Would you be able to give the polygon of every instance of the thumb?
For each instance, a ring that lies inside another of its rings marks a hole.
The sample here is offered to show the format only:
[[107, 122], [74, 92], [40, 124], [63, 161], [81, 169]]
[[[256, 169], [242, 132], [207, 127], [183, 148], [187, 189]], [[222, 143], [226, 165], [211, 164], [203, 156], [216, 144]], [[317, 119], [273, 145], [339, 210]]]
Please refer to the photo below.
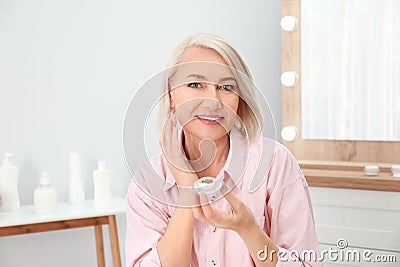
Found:
[[224, 196], [225, 198], [229, 203], [234, 211], [238, 211], [243, 208], [244, 204], [242, 201], [233, 194], [232, 190], [228, 191], [227, 191], [226, 187], [223, 187]]

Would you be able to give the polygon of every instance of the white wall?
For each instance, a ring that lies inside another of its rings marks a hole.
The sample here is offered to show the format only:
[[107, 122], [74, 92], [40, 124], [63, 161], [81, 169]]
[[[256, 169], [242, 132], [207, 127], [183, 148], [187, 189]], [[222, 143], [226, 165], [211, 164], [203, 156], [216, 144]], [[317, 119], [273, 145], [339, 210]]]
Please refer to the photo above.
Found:
[[[55, 1], [47, 0], [27, 1], [1, 0], [0, 5], [0, 153], [12, 152], [20, 169], [19, 188], [22, 205], [32, 204], [34, 190], [37, 186], [40, 173], [44, 170], [48, 171], [62, 201], [67, 200], [68, 170], [68, 154], [76, 150], [82, 154], [85, 190], [88, 198], [93, 196], [91, 173], [99, 159], [104, 159], [113, 172], [113, 195], [124, 196], [129, 182], [129, 175], [124, 163], [122, 151], [122, 128], [124, 113], [136, 89], [148, 78], [162, 70], [172, 49], [186, 35], [198, 32], [211, 32], [222, 35], [232, 42], [240, 51], [253, 71], [257, 82], [270, 102], [279, 130], [281, 125], [281, 97], [279, 80], [280, 74], [281, 41], [279, 24], [281, 4], [279, 0], [229, 1], [186, 1], [101, 1], [87, 0]], [[89, 229], [73, 230], [0, 238], [0, 267], [26, 266], [96, 266], [93, 229]], [[124, 262], [125, 216], [119, 216], [118, 221], [122, 258]], [[107, 264], [111, 265], [108, 241], [106, 237]]]

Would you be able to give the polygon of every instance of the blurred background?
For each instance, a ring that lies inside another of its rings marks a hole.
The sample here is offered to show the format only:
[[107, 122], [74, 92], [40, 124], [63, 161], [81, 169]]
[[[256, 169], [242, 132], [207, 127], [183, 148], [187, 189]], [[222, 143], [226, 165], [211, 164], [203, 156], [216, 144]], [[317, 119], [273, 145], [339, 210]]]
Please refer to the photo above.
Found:
[[[281, 0], [228, 1], [192, 1], [128, 1], [124, 0], [108, 1], [81, 0], [61, 1], [40, 0], [34, 1], [22, 1], [0, 0], [0, 153], [11, 152], [14, 156], [14, 162], [20, 169], [18, 189], [22, 205], [33, 205], [33, 191], [38, 187], [41, 173], [47, 171], [61, 201], [67, 201], [69, 174], [69, 153], [80, 152], [82, 162], [82, 174], [86, 198], [93, 198], [93, 184], [92, 171], [97, 168], [97, 160], [104, 160], [112, 172], [112, 191], [114, 196], [125, 197], [130, 177], [124, 161], [122, 142], [122, 131], [125, 112], [137, 89], [148, 79], [163, 69], [172, 50], [185, 36], [199, 32], [211, 32], [225, 37], [238, 49], [252, 70], [257, 84], [269, 101], [276, 124], [276, 129], [281, 129], [281, 30], [279, 24], [281, 17]], [[95, 241], [92, 227], [77, 229], [0, 238], [0, 267], [29, 266], [96, 266]], [[117, 219], [122, 262], [125, 266], [124, 246], [126, 229], [125, 216], [119, 215]], [[106, 259], [106, 264], [111, 266], [111, 256], [108, 239], [107, 227], [103, 227]]]

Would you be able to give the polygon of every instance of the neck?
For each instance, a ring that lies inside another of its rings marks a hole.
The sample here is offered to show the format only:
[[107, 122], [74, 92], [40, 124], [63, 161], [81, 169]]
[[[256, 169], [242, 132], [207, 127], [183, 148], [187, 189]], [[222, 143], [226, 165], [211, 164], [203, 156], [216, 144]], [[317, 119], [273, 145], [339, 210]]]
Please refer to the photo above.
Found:
[[229, 135], [227, 134], [216, 140], [204, 139], [203, 141], [200, 139], [185, 133], [184, 138], [184, 149], [188, 158], [191, 162], [195, 170], [202, 170], [200, 171], [196, 171], [200, 177], [209, 176], [215, 177], [219, 171], [225, 163], [229, 153], [230, 143], [229, 139]]

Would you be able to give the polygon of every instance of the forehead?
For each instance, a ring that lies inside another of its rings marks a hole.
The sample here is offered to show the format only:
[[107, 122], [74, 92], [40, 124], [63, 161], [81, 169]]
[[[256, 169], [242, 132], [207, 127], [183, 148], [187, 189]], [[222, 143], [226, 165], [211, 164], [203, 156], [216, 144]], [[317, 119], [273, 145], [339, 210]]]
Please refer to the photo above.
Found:
[[228, 66], [227, 62], [224, 59], [219, 53], [212, 49], [200, 47], [192, 47], [187, 50], [183, 53], [182, 57], [179, 63], [198, 62], [200, 61], [205, 62], [212, 62]]
[[196, 81], [205, 81], [213, 83], [217, 83], [228, 80], [236, 81], [235, 74], [233, 69], [225, 65], [219, 63], [209, 62], [189, 62], [185, 63], [182, 63], [175, 67], [173, 73], [174, 73], [171, 81], [178, 84], [183, 84], [187, 82]]
[[229, 83], [236, 83], [238, 78], [238, 73], [231, 67], [227, 63], [219, 53], [211, 49], [199, 47], [193, 47], [186, 50], [178, 64], [169, 70], [171, 74], [169, 77], [170, 86], [175, 87], [186, 83], [194, 81], [205, 81], [218, 84], [229, 80]]

